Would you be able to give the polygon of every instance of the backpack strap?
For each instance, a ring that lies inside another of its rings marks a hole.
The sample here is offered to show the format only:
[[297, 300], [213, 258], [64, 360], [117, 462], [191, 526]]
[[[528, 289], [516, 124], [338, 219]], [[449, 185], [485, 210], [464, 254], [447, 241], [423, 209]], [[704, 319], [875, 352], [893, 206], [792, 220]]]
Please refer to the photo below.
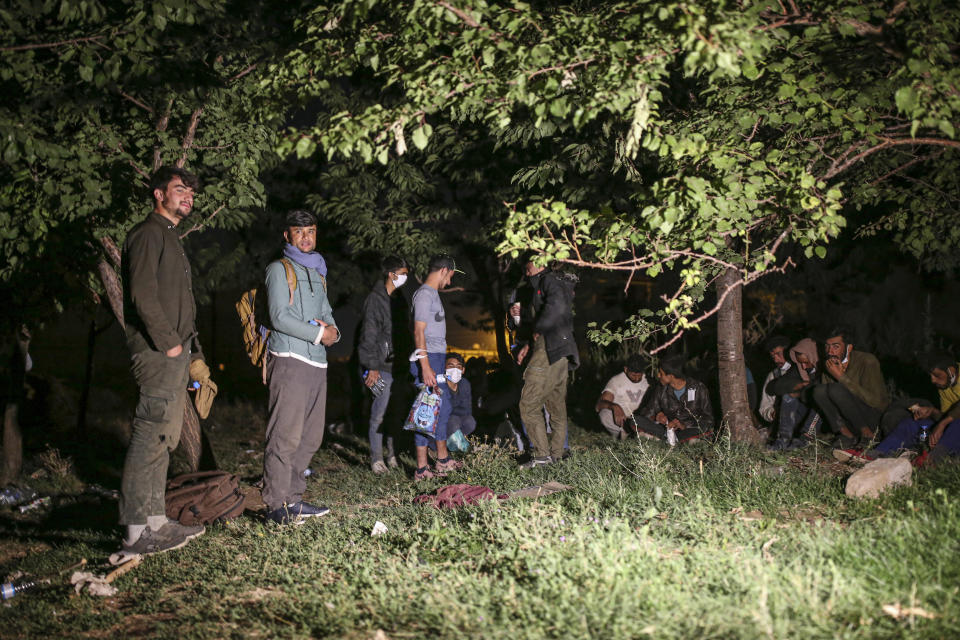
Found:
[[289, 290], [289, 305], [293, 306], [294, 297], [294, 293], [297, 286], [297, 277], [291, 261], [286, 258], [281, 258], [281, 263], [282, 261], [285, 270], [286, 278]]

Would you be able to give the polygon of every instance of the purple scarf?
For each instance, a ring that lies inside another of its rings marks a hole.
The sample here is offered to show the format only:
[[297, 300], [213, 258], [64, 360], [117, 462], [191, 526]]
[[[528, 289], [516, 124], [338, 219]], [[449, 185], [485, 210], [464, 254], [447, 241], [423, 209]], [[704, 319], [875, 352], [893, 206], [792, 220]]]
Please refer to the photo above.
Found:
[[327, 267], [324, 258], [317, 252], [304, 253], [294, 246], [286, 242], [284, 249], [284, 256], [305, 267], [315, 269], [321, 276], [326, 277], [327, 273]]

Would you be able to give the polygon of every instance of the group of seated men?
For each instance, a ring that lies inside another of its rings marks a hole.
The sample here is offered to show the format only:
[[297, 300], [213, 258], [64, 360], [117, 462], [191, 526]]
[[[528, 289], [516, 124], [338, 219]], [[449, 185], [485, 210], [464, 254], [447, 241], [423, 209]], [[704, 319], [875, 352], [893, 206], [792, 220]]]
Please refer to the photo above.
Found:
[[[671, 442], [691, 442], [712, 434], [715, 423], [710, 399], [706, 386], [686, 373], [684, 360], [679, 356], [666, 357], [659, 362], [657, 372], [659, 385], [652, 388], [646, 378], [647, 361], [641, 356], [634, 354], [628, 359], [622, 373], [618, 373], [608, 381], [595, 407], [601, 423], [611, 435], [623, 440], [632, 434], [642, 437], [665, 439]], [[648, 401], [643, 401], [649, 390], [652, 394]]]
[[[809, 337], [794, 343], [782, 336], [774, 336], [764, 344], [774, 366], [764, 380], [759, 411], [761, 419], [771, 425], [772, 440], [767, 446], [768, 451], [787, 451], [801, 448], [817, 437], [833, 437], [834, 457], [840, 460], [865, 461], [915, 451], [921, 454], [914, 462], [936, 461], [948, 456], [960, 456], [960, 385], [957, 362], [948, 355], [925, 356], [922, 365], [939, 394], [939, 408], [926, 399], [904, 398], [891, 402], [879, 361], [874, 355], [855, 349], [849, 331], [835, 327], [819, 345]], [[649, 363], [637, 354], [628, 359], [622, 372], [610, 378], [595, 406], [601, 424], [613, 436], [623, 440], [633, 434], [676, 442], [693, 441], [713, 433], [715, 422], [706, 386], [685, 373], [683, 360], [676, 356], [662, 359], [657, 370], [659, 385], [652, 388], [644, 375]]]

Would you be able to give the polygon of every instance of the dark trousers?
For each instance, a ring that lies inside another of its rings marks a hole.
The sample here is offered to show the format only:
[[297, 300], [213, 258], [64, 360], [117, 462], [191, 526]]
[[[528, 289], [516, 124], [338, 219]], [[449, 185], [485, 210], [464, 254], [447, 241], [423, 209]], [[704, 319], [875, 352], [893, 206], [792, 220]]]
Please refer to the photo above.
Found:
[[170, 453], [177, 448], [182, 427], [189, 375], [190, 350], [184, 346], [181, 355], [171, 359], [161, 352], [146, 350], [132, 355], [132, 370], [139, 389], [139, 397], [132, 426], [131, 440], [127, 450], [122, 475], [119, 508], [121, 525], [146, 525], [148, 516], [163, 516], [165, 512], [165, 487]]
[[[812, 426], [815, 430], [818, 422], [822, 422], [819, 415], [798, 398], [787, 394], [780, 397], [781, 402], [779, 412], [777, 439], [783, 441], [788, 441], [809, 431]], [[803, 426], [797, 434], [797, 428], [802, 422]]]
[[277, 357], [270, 355], [267, 368], [269, 391], [269, 419], [267, 427], [262, 499], [270, 511], [301, 500], [306, 487], [304, 472], [323, 441], [327, 384], [327, 369], [316, 367], [291, 357]]
[[817, 385], [812, 391], [814, 401], [822, 415], [835, 433], [841, 433], [841, 426], [845, 424], [852, 431], [855, 436], [859, 436], [865, 427], [875, 432], [879, 424], [882, 412], [868, 404], [856, 396], [842, 384], [837, 382]]
[[[655, 436], [666, 441], [667, 427], [644, 416], [638, 414], [634, 414], [634, 420], [639, 430]], [[699, 428], [685, 428], [674, 431], [679, 443], [689, 439], [699, 436], [703, 433]]]

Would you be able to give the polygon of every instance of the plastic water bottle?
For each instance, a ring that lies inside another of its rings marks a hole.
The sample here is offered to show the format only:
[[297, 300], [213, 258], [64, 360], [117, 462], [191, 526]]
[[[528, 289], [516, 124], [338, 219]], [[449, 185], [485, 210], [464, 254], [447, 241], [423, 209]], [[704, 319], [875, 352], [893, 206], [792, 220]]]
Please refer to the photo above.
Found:
[[668, 428], [666, 438], [668, 445], [672, 447], [676, 445], [678, 441], [676, 434], [674, 429]]
[[37, 497], [37, 493], [31, 489], [20, 489], [12, 486], [0, 491], [0, 505], [15, 506], [30, 501]]
[[190, 386], [190, 389], [196, 390], [200, 388], [201, 386], [200, 382], [197, 381], [193, 381]]
[[923, 422], [920, 426], [920, 432], [918, 438], [921, 449], [927, 449], [929, 445], [929, 441], [928, 436], [929, 425]]
[[[382, 377], [378, 377], [377, 381], [371, 386], [369, 388], [374, 397], [379, 397], [384, 391], [386, 386], [385, 382]], [[363, 374], [364, 381], [369, 374], [369, 370], [365, 370]]]
[[22, 581], [18, 582], [7, 582], [0, 585], [0, 599], [5, 600], [9, 600], [18, 594], [36, 587], [36, 583], [31, 581]]

